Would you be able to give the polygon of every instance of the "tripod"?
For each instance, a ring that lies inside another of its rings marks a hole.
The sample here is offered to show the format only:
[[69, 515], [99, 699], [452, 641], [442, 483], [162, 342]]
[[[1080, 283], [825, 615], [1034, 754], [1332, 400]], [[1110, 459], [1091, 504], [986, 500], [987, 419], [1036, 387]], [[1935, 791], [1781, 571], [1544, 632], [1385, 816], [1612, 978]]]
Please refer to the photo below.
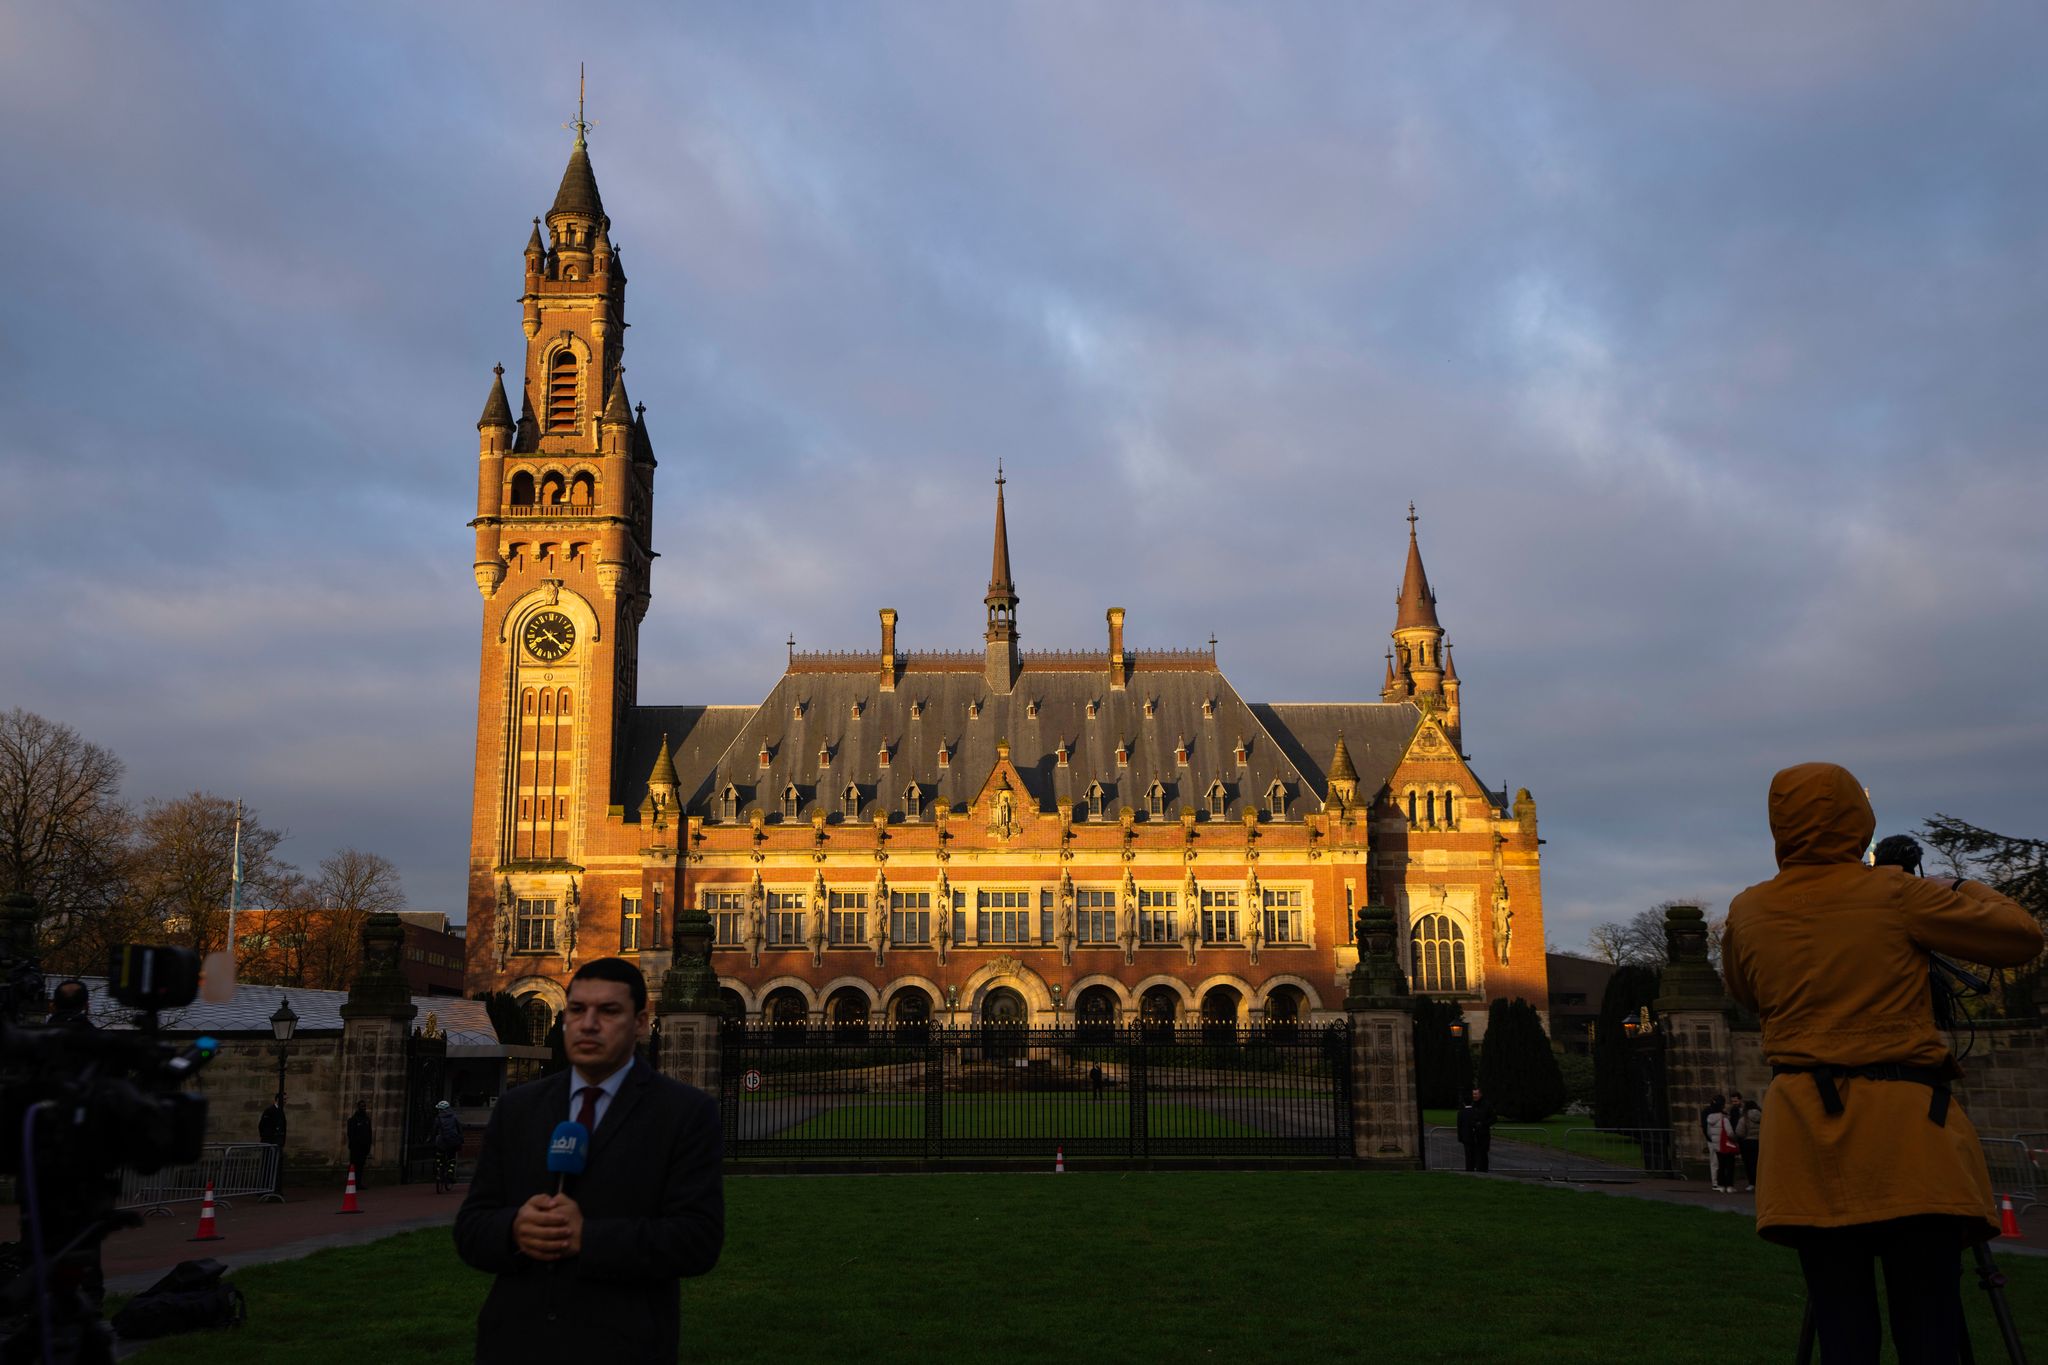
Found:
[[[1979, 1284], [1989, 1296], [2011, 1365], [2027, 1365], [2027, 1358], [2004, 1294], [2006, 1279], [1997, 1268], [1985, 1243], [1977, 1241], [1972, 1248]], [[1816, 1333], [1816, 1327], [1812, 1303], [1809, 1297], [1805, 1303], [1796, 1356], [1797, 1365], [1811, 1365]], [[1961, 1329], [1959, 1356], [1964, 1365], [1976, 1365], [1966, 1326]]]

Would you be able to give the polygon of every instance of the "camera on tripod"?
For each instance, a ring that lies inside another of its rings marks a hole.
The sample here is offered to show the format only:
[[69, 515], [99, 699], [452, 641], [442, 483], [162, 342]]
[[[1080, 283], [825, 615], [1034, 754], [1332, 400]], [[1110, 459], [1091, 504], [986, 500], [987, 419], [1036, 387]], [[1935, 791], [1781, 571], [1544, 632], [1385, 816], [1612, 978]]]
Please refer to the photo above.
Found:
[[[0, 1018], [0, 1173], [17, 1176], [23, 1208], [23, 1269], [0, 1286], [0, 1363], [31, 1359], [94, 1361], [111, 1358], [110, 1334], [99, 1319], [99, 1245], [112, 1231], [140, 1223], [136, 1214], [116, 1210], [123, 1169], [147, 1173], [202, 1157], [207, 1100], [184, 1087], [219, 1048], [209, 1036], [181, 1046], [158, 1037], [157, 1012], [190, 1004], [201, 985], [199, 955], [179, 948], [128, 945], [111, 952], [106, 993], [119, 1004], [138, 1011], [134, 1029], [98, 1030], [81, 1018], [26, 1025]], [[17, 961], [9, 979], [24, 979]]]

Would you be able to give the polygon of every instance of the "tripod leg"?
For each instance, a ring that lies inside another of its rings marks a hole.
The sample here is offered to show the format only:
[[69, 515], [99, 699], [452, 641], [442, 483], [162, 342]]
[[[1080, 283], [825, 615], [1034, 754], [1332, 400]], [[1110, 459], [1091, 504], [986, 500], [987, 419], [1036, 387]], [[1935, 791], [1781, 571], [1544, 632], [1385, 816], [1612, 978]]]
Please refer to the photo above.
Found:
[[1795, 1360], [1796, 1365], [1811, 1365], [1815, 1340], [1816, 1327], [1813, 1307], [1810, 1296], [1805, 1300]]
[[1980, 1284], [1990, 1297], [1992, 1307], [2012, 1365], [2027, 1365], [2027, 1358], [2003, 1291], [2005, 1277], [1999, 1272], [1985, 1243], [1979, 1242], [1972, 1247]]

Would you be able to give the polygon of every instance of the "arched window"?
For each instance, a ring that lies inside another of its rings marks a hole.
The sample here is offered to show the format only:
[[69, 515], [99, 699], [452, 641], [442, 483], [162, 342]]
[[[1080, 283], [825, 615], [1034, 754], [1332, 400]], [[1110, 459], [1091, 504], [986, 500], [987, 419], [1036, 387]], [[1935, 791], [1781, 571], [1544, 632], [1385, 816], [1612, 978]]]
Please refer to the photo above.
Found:
[[1299, 1026], [1306, 1012], [1305, 997], [1299, 988], [1291, 985], [1282, 985], [1274, 988], [1268, 995], [1264, 1013], [1266, 1034], [1277, 1041], [1285, 1041], [1298, 1035]]
[[785, 788], [782, 800], [782, 812], [784, 820], [794, 820], [798, 818], [799, 812], [799, 794], [797, 788], [792, 784]]
[[540, 484], [540, 500], [543, 505], [552, 506], [560, 505], [564, 502], [566, 486], [563, 476], [559, 472], [549, 471], [543, 475]]
[[573, 429], [577, 423], [579, 392], [579, 366], [577, 357], [573, 350], [565, 346], [550, 357], [547, 393], [547, 428], [551, 431]]
[[747, 1012], [744, 999], [738, 992], [728, 987], [720, 987], [719, 994], [721, 1025], [725, 1028], [739, 1027], [745, 1025]]
[[1448, 827], [1454, 826], [1453, 805], [1454, 793], [1446, 791], [1441, 794], [1439, 809], [1440, 817], [1443, 824]]
[[833, 993], [827, 1003], [827, 1012], [834, 1040], [858, 1043], [866, 1042], [868, 1038], [870, 1006], [866, 993], [851, 987], [845, 987]]
[[906, 820], [917, 821], [921, 816], [922, 794], [918, 786], [913, 782], [906, 787], [904, 798]]
[[1276, 820], [1284, 818], [1287, 802], [1285, 785], [1276, 779], [1267, 791], [1266, 802], [1269, 815]]
[[1407, 819], [1411, 827], [1417, 823], [1417, 804], [1416, 793], [1411, 790], [1407, 796]]
[[1100, 820], [1102, 816], [1103, 794], [1103, 789], [1100, 783], [1091, 783], [1086, 795], [1089, 820]]
[[861, 803], [858, 786], [850, 783], [842, 794], [841, 808], [843, 817], [850, 820], [858, 817]]
[[1468, 988], [1465, 936], [1461, 927], [1446, 914], [1432, 914], [1420, 917], [1412, 928], [1412, 940], [1415, 988], [1424, 993], [1465, 993]]
[[535, 1046], [545, 1045], [547, 1036], [553, 1025], [556, 1012], [545, 996], [535, 993], [526, 996], [518, 1003], [527, 1023], [529, 1044]]
[[514, 474], [511, 481], [511, 503], [515, 506], [532, 506], [536, 500], [536, 488], [533, 475], [528, 471], [521, 470]]
[[900, 989], [891, 1000], [890, 1007], [894, 1025], [894, 1035], [898, 1041], [911, 1042], [924, 1041], [929, 1035], [931, 1024], [932, 1000], [928, 993], [921, 988], [912, 986]]
[[737, 789], [729, 783], [720, 795], [720, 817], [722, 821], [731, 822], [737, 819], [739, 799]]
[[569, 689], [563, 688], [557, 691], [557, 703], [559, 714], [566, 716], [572, 714], [572, 695]]
[[594, 504], [596, 500], [594, 476], [587, 472], [580, 472], [572, 480], [569, 500], [572, 505], [587, 506]]
[[1425, 823], [1433, 826], [1436, 822], [1436, 794], [1433, 790], [1424, 794], [1424, 804]]
[[1212, 818], [1222, 818], [1226, 812], [1226, 791], [1220, 781], [1212, 784], [1208, 794], [1209, 806], [1209, 813]]
[[1147, 798], [1149, 815], [1154, 818], [1163, 817], [1165, 806], [1165, 799], [1163, 786], [1155, 781], [1149, 790]]
[[770, 993], [764, 1002], [762, 1012], [772, 1027], [777, 1041], [801, 1041], [808, 1029], [808, 1008], [803, 995], [792, 987], [782, 987]]
[[1148, 1036], [1169, 1035], [1180, 1013], [1180, 996], [1172, 987], [1162, 984], [1149, 988], [1140, 999], [1140, 1019], [1142, 1028]]
[[1202, 1023], [1205, 1041], [1214, 1042], [1226, 1042], [1234, 1038], [1241, 995], [1234, 987], [1218, 985], [1204, 993], [1201, 1002]]

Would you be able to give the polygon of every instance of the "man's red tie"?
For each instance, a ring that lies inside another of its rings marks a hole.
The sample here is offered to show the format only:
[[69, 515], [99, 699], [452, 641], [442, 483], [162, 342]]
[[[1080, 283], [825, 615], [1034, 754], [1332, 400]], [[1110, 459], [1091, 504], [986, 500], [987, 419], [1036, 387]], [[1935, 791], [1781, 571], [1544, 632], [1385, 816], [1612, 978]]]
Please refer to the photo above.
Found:
[[594, 1130], [597, 1120], [597, 1109], [602, 1090], [597, 1086], [586, 1086], [580, 1089], [581, 1103], [577, 1122], [589, 1130]]

